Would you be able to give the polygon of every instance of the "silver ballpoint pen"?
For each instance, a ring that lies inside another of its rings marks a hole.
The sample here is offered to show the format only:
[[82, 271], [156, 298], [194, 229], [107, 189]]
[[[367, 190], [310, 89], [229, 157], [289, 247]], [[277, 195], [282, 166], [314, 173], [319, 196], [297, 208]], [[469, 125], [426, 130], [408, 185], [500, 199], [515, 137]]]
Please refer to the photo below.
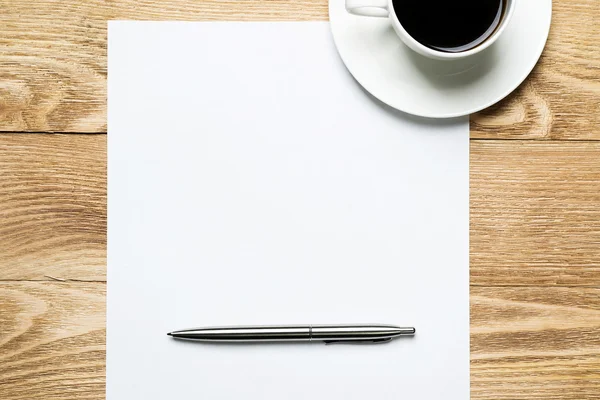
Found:
[[386, 343], [397, 337], [415, 335], [415, 327], [400, 327], [391, 325], [369, 324], [357, 324], [355, 325], [295, 325], [273, 326], [245, 326], [211, 327], [181, 330], [168, 333], [172, 338], [179, 339], [206, 342], [236, 343], [253, 342], [296, 342], [319, 341], [327, 343]]

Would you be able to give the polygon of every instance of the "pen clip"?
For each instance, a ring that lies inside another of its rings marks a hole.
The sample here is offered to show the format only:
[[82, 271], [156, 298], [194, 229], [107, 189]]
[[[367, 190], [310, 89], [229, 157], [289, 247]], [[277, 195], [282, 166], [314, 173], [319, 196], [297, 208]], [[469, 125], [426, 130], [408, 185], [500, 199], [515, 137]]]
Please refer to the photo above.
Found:
[[326, 345], [337, 344], [381, 344], [390, 342], [393, 338], [384, 338], [380, 339], [372, 339], [350, 340], [325, 340], [324, 342]]

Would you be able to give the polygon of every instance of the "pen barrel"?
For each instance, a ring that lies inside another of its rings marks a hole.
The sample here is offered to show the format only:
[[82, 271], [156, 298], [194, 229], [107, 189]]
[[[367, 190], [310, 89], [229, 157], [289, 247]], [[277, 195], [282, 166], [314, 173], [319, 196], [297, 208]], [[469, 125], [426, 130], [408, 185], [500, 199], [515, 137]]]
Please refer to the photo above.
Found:
[[332, 341], [355, 341], [378, 340], [388, 339], [404, 335], [413, 335], [415, 331], [414, 328], [404, 328], [388, 325], [349, 325], [345, 326], [341, 325], [313, 325], [311, 328], [311, 340]]
[[395, 337], [415, 334], [415, 328], [405, 328], [389, 325], [291, 325], [289, 326], [261, 326], [211, 327], [182, 330], [169, 333], [173, 338], [187, 340], [210, 342], [271, 342], [318, 341], [332, 342], [345, 341], [370, 341], [377, 342], [388, 341]]
[[250, 341], [254, 342], [257, 341], [310, 341], [310, 326], [285, 326], [283, 327], [263, 327], [241, 328], [236, 329], [235, 332], [229, 332], [225, 334], [233, 340]]
[[173, 332], [172, 336], [179, 339], [212, 342], [228, 342], [232, 343], [239, 342], [266, 342], [289, 341], [310, 341], [310, 326], [306, 325], [299, 325], [297, 326], [278, 326], [280, 327], [268, 326], [238, 327], [219, 327], [203, 328]]

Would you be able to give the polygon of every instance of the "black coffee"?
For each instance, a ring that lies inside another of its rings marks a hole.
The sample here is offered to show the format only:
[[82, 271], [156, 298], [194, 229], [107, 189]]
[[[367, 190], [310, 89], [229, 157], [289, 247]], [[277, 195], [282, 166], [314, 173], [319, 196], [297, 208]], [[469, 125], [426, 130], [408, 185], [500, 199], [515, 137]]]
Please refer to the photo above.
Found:
[[394, 11], [405, 30], [416, 40], [427, 47], [446, 52], [459, 52], [468, 50], [477, 46], [483, 42], [495, 32], [503, 17], [506, 0], [393, 0]]

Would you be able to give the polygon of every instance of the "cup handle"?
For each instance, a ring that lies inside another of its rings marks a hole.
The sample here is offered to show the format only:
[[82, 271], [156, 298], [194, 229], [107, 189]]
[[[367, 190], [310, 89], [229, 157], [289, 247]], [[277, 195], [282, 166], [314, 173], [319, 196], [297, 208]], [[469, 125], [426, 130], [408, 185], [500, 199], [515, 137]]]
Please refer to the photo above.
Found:
[[389, 17], [389, 0], [346, 0], [345, 3], [346, 10], [351, 14], [360, 16], [381, 17]]

